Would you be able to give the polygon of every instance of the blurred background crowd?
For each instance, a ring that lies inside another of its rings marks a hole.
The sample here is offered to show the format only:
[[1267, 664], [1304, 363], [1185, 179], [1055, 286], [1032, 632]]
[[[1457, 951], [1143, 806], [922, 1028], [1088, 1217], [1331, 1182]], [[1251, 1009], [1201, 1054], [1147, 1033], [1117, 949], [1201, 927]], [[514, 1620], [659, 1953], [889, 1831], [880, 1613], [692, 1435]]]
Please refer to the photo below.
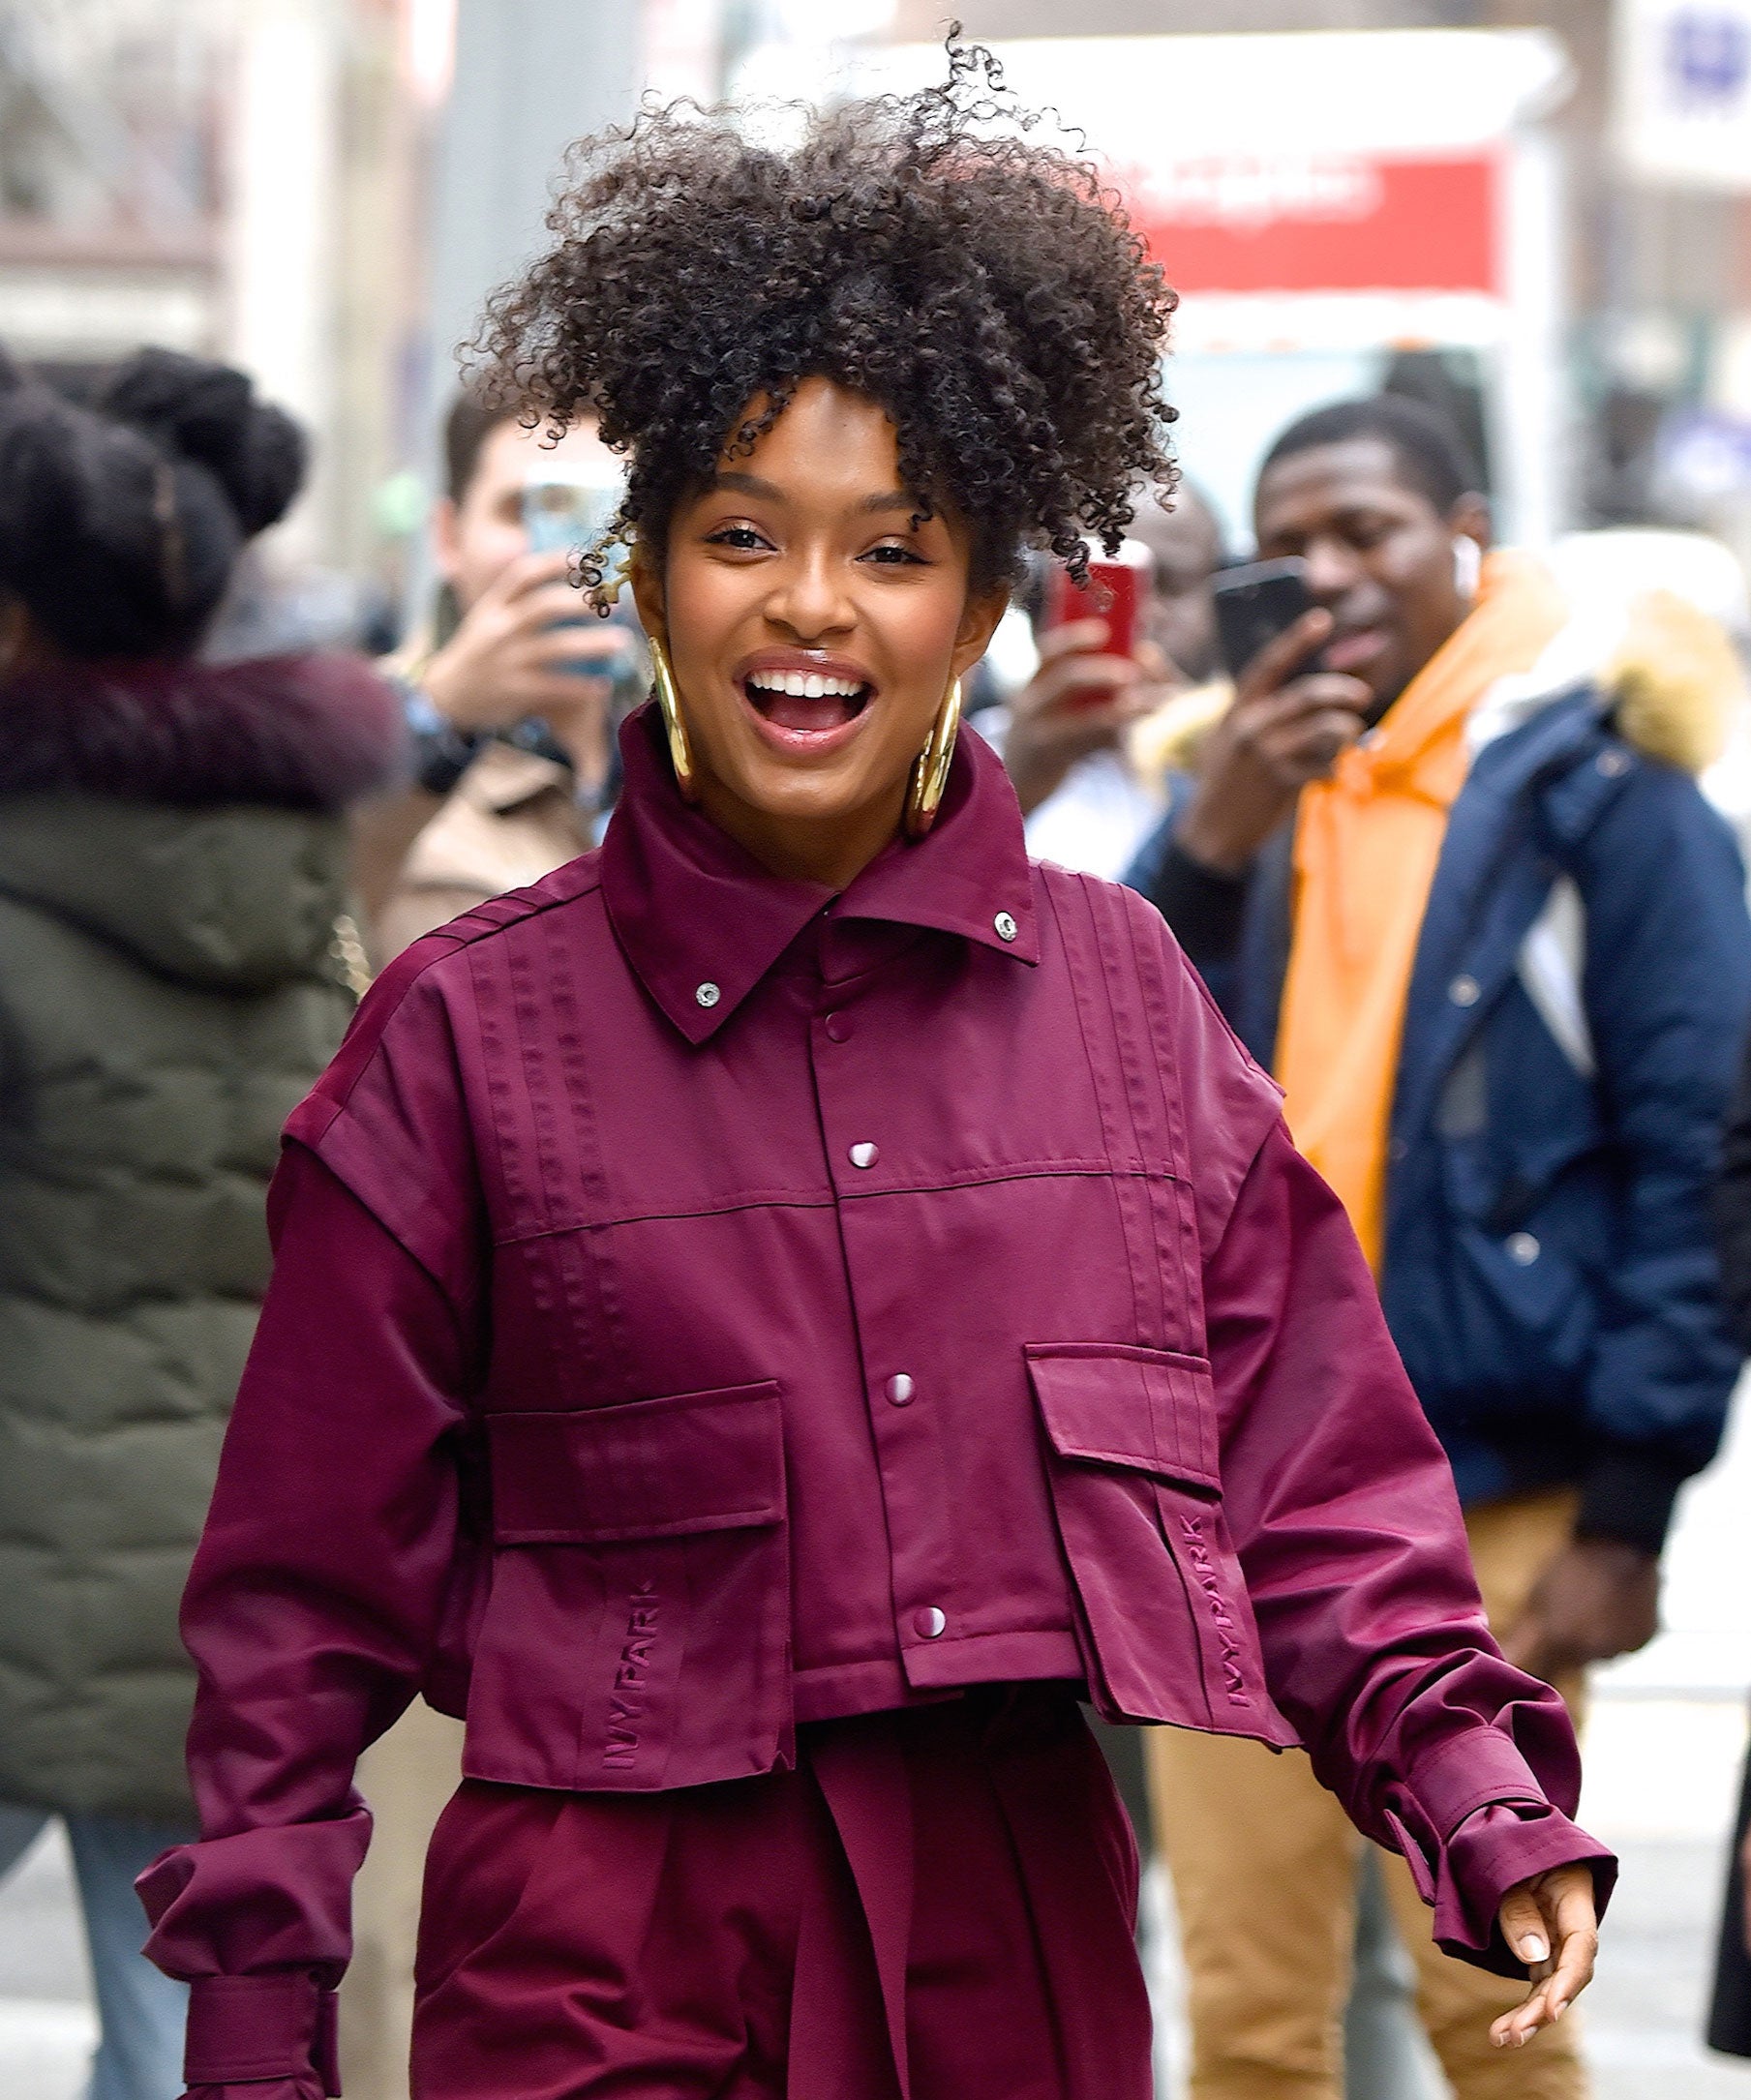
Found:
[[[66, 866], [34, 800], [0, 817], [0, 899], [26, 892], [201, 985], [216, 1018], [252, 1000], [248, 1041], [214, 1017], [201, 1053], [211, 1099], [229, 1103], [270, 1073], [233, 1127], [247, 1248], [275, 1121], [319, 1065], [333, 1016], [391, 953], [478, 899], [537, 877], [599, 840], [618, 787], [615, 725], [647, 690], [636, 625], [579, 619], [567, 561], [614, 510], [617, 465], [586, 424], [551, 446], [468, 392], [458, 358], [490, 291], [532, 254], [566, 143], [658, 98], [732, 99], [782, 132], [782, 104], [935, 79], [945, 23], [926, 0], [0, 0], [0, 338], [22, 398], [0, 443], [0, 559], [25, 572], [37, 503], [93, 514], [83, 601], [37, 600], [0, 648], [21, 712], [53, 692], [53, 658], [196, 652], [218, 715], [304, 725], [304, 747], [254, 751], [228, 799], [273, 804], [277, 824], [149, 825], [106, 842], [113, 894], [95, 895], [86, 840]], [[1695, 774], [1727, 823], [1751, 836], [1751, 0], [967, 0], [964, 30], [996, 46], [1020, 96], [1080, 125], [1180, 296], [1168, 382], [1185, 482], [1170, 510], [1145, 498], [1133, 528], [1139, 606], [1123, 650], [1044, 573], [1006, 620], [968, 705], [1011, 769], [1035, 853], [1147, 889], [1242, 1029], [1258, 869], [1286, 803], [1246, 778], [1232, 702], [1278, 703], [1302, 659], [1252, 670], [1219, 623], [1213, 584], [1253, 555], [1293, 553], [1344, 639], [1344, 560], [1386, 594], [1348, 637], [1353, 687], [1379, 634], [1428, 634], [1376, 702], [1396, 700], [1491, 584], [1489, 544], [1535, 553], [1605, 656], [1569, 670], [1640, 695], [1658, 763]], [[1585, 2044], [1599, 2096], [1751, 2093], [1751, 2066], [1704, 2047], [1751, 1667], [1751, 1452], [1733, 1432], [1721, 1461], [1654, 1511], [1623, 1485], [1602, 1536], [1664, 1559], [1664, 1632], [1527, 1656], [1566, 1689], [1589, 1656], [1635, 1650], [1592, 1674], [1585, 1818], [1628, 1863]], [[92, 2100], [154, 2100], [151, 2032], [169, 2012], [130, 1995], [131, 1875], [176, 1832], [177, 1789], [38, 1774], [1, 1733], [0, 2090], [20, 2100], [73, 2100], [86, 2077], [94, 1970], [107, 2045], [140, 2036], [135, 2067], [100, 2060]], [[405, 1734], [379, 1771], [388, 1813], [365, 1885], [350, 2092], [392, 2100], [419, 1853], [456, 1753], [443, 1728]], [[1583, 2085], [1468, 2085], [1461, 2059], [1436, 2061], [1409, 2011], [1416, 1982], [1382, 1888], [1364, 1876], [1348, 2023], [1348, 2100], [1584, 2091]], [[25, 915], [0, 918], [0, 993], [46, 1040], [90, 989], [86, 962]], [[0, 1680], [55, 1682], [64, 1714], [85, 1697], [65, 1585], [0, 1610]], [[1191, 2055], [1170, 1875], [1148, 1875], [1145, 1933], [1162, 2016], [1161, 2092], [1183, 2093]], [[70, 1473], [37, 1455], [0, 1492], [0, 1561], [27, 1584], [64, 1548], [44, 1513]], [[31, 1294], [24, 1237], [83, 1247], [94, 1228], [39, 1159], [38, 1208], [0, 1217], [0, 1298]], [[164, 1406], [199, 1425], [152, 1477], [194, 1501], [227, 1376], [226, 1354]], [[133, 517], [177, 546], [179, 614], [132, 598], [119, 627], [92, 609], [127, 585]], [[145, 1741], [160, 1711], [92, 1662], [91, 1738]], [[0, 765], [0, 795], [108, 791], [83, 753], [62, 778], [37, 749]], [[73, 1087], [56, 1112], [115, 1141], [144, 1185], [157, 1169], [135, 1123]], [[173, 1595], [180, 1545], [121, 1541], [106, 1578]], [[1409, 567], [1386, 577], [1352, 518], [1367, 508], [1428, 542]], [[187, 1156], [223, 1149], [199, 1089], [162, 1104]], [[247, 1304], [253, 1256], [202, 1246], [201, 1290]], [[117, 793], [205, 806], [162, 751]], [[1612, 1048], [1562, 1037], [1580, 965], [1538, 1011], [1576, 1070]], [[258, 911], [220, 957], [205, 902], [256, 886]], [[1681, 618], [1638, 633], [1649, 678], [1613, 622], [1651, 590]], [[1534, 1271], [1545, 1225], [1528, 1211], [1496, 1233], [1508, 1264]], [[60, 1373], [52, 1348], [3, 1390], [27, 1415]], [[1751, 2028], [1729, 1976], [1714, 2039], [1751, 2055]], [[1323, 2092], [1263, 2072], [1196, 2100]], [[1181, 1903], [1223, 1871], [1181, 1834]], [[112, 1270], [149, 1296], [151, 1262], [118, 1243]], [[176, 479], [192, 460], [219, 491], [210, 517]], [[1282, 795], [1334, 754], [1276, 757]], [[127, 1008], [142, 1036], [190, 1025], [146, 1004]], [[1201, 1783], [1156, 1763], [1157, 1805]], [[1149, 1843], [1141, 1771], [1126, 1775]]]

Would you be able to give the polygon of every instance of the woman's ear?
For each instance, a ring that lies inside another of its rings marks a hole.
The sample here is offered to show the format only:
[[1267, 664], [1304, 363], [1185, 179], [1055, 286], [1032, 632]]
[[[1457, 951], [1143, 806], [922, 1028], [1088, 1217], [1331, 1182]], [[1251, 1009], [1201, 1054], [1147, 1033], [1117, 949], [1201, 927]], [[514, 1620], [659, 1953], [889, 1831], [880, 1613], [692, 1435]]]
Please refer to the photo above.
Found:
[[952, 675], [957, 678], [964, 676], [984, 653], [1009, 605], [1010, 593], [1007, 585], [999, 584], [984, 591], [969, 597], [956, 637], [952, 659]]
[[649, 635], [667, 645], [667, 626], [662, 580], [656, 566], [642, 543], [635, 543], [628, 559], [628, 574], [634, 601], [641, 624]]

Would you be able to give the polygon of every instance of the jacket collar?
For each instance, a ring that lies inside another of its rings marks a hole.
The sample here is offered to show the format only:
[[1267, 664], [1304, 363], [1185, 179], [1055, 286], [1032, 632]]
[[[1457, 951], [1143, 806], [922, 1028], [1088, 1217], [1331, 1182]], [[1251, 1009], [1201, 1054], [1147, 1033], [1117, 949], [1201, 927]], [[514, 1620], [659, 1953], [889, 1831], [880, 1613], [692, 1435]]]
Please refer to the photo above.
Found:
[[883, 921], [955, 934], [1029, 965], [1039, 962], [1039, 933], [1019, 809], [1001, 762], [977, 735], [962, 727], [939, 821], [925, 840], [891, 845], [842, 891], [774, 876], [679, 795], [658, 741], [653, 710], [648, 705], [631, 715], [620, 732], [625, 786], [602, 848], [601, 890], [617, 937], [646, 990], [679, 1031], [696, 1045], [708, 1039], [727, 1021], [812, 918], [830, 911], [834, 917]]

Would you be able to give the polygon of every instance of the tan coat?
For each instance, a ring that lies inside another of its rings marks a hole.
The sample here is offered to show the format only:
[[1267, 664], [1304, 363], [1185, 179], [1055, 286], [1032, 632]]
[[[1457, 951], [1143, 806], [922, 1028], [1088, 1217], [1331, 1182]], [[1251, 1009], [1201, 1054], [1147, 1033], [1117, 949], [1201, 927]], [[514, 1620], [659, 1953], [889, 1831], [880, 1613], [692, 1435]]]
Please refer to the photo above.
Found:
[[375, 924], [374, 958], [378, 968], [421, 936], [503, 891], [537, 881], [595, 844], [592, 814], [576, 800], [571, 771], [558, 763], [495, 740], [486, 744], [411, 847]]

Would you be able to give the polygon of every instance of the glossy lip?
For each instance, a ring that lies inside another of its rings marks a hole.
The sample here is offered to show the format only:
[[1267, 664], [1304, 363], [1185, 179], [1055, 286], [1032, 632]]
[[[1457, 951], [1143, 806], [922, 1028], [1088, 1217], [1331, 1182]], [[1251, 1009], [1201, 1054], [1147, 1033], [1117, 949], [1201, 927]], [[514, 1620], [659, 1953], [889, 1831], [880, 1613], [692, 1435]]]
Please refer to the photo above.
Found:
[[[869, 718], [881, 688], [863, 665], [849, 657], [827, 651], [795, 646], [767, 648], [752, 653], [739, 664], [731, 676], [746, 715], [764, 740], [776, 751], [788, 757], [823, 758], [835, 754], [853, 739]], [[867, 686], [868, 696], [856, 715], [830, 731], [803, 731], [787, 728], [770, 720], [750, 700], [746, 686], [755, 674], [762, 673], [816, 673]]]

